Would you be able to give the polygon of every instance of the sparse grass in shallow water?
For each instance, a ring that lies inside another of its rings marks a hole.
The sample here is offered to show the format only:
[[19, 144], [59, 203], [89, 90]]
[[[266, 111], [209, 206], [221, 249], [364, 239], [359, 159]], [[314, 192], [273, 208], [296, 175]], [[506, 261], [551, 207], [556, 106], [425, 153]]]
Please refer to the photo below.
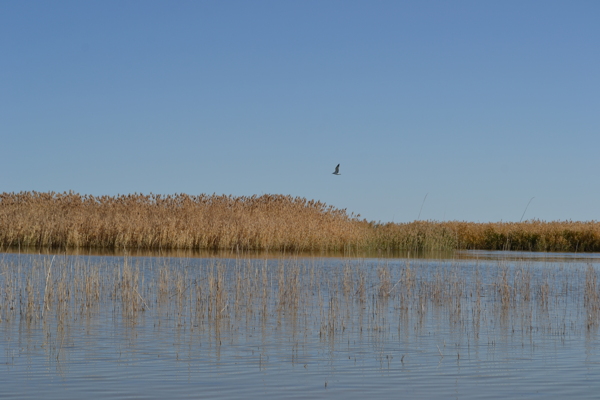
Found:
[[[329, 341], [348, 332], [384, 332], [393, 329], [418, 329], [431, 314], [454, 330], [476, 337], [482, 329], [496, 329], [498, 323], [526, 335], [534, 327], [549, 332], [565, 332], [566, 327], [576, 332], [597, 330], [600, 313], [600, 294], [596, 270], [591, 264], [586, 268], [534, 268], [524, 264], [510, 266], [502, 264], [481, 266], [448, 262], [429, 263], [411, 262], [394, 263], [384, 262], [370, 263], [350, 261], [339, 268], [312, 265], [296, 260], [280, 260], [276, 263], [258, 260], [211, 261], [192, 266], [167, 261], [146, 265], [139, 260], [126, 258], [118, 264], [96, 263], [72, 257], [38, 258], [30, 264], [0, 262], [0, 323], [24, 322], [33, 326], [40, 324], [60, 327], [81, 319], [89, 321], [110, 314], [112, 319], [134, 327], [141, 318], [154, 320], [156, 326], [173, 324], [177, 328], [219, 333], [243, 332], [249, 326], [281, 327], [300, 335], [317, 335]], [[568, 314], [562, 311], [567, 305], [571, 310]]]

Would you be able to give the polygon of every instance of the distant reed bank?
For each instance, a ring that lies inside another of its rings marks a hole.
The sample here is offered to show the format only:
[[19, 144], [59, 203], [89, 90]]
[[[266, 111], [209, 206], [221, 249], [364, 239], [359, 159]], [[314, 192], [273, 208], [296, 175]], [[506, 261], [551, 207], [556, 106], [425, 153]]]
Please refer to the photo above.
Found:
[[600, 251], [600, 223], [595, 221], [585, 222], [563, 221], [549, 222], [534, 220], [517, 223], [504, 222], [490, 223], [419, 221], [408, 223], [385, 223], [371, 222], [319, 201], [283, 195], [241, 196], [177, 194], [173, 195], [137, 194], [110, 196], [98, 196], [63, 193], [20, 192], [0, 194], [0, 247], [104, 248], [115, 249], [178, 249], [304, 251], [331, 251], [402, 250], [431, 251], [463, 249], [586, 252]]

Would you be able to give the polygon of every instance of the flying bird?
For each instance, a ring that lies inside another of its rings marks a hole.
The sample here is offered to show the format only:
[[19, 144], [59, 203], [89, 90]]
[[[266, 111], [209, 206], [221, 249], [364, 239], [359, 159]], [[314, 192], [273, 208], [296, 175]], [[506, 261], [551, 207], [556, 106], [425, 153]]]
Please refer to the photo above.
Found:
[[332, 173], [336, 175], [342, 175], [339, 173], [339, 169], [340, 165], [339, 163], [336, 167], [334, 172]]

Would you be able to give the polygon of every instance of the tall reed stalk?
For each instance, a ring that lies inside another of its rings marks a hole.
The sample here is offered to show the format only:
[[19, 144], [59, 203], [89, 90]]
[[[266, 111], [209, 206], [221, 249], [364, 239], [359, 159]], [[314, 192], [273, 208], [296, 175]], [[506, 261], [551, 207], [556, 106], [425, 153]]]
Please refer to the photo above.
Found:
[[406, 250], [415, 251], [432, 251], [465, 249], [587, 252], [600, 250], [600, 223], [594, 221], [586, 222], [563, 221], [549, 222], [534, 220], [516, 223], [487, 223], [419, 221], [408, 223], [383, 223], [370, 222], [319, 201], [297, 197], [278, 195], [246, 196], [239, 197], [220, 195], [147, 195], [137, 194], [99, 197], [74, 193], [59, 193], [22, 192], [0, 194], [0, 247], [138, 249], [259, 250], [295, 252], [306, 251], [342, 251], [347, 252], [375, 250], [384, 251]]

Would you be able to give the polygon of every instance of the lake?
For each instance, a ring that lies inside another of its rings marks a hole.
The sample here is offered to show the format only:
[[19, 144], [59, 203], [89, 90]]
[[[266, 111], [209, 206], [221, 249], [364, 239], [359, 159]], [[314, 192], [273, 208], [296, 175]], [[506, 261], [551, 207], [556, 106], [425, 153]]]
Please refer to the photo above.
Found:
[[185, 398], [367, 398], [556, 398], [597, 398], [600, 391], [600, 356], [598, 334], [600, 323], [600, 286], [597, 280], [600, 254], [480, 252], [459, 252], [449, 255], [371, 257], [243, 256], [161, 256], [69, 255], [0, 253], [0, 398], [27, 399], [133, 398], [140, 399]]

